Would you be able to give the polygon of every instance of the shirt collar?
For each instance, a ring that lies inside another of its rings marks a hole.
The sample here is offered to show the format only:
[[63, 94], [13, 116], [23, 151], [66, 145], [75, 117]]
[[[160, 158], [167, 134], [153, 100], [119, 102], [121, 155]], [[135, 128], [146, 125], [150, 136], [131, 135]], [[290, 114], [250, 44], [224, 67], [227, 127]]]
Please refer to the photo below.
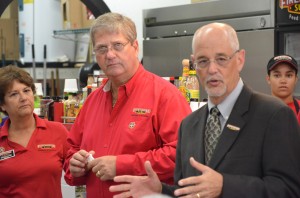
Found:
[[[241, 78], [240, 78], [238, 83], [237, 85], [231, 93], [218, 105], [217, 105], [220, 112], [223, 118], [226, 120], [228, 119], [231, 112], [235, 103], [243, 88], [244, 84]], [[208, 99], [208, 106], [209, 110], [215, 105]]]
[[[146, 71], [141, 63], [140, 63], [139, 67], [136, 72], [133, 76], [128, 82], [121, 86], [122, 87], [124, 87], [125, 91], [127, 96], [129, 96], [132, 92], [135, 86], [134, 85], [138, 78], [139, 80], [141, 75], [142, 76], [145, 71]], [[104, 86], [103, 89], [104, 92], [109, 92], [111, 89], [111, 80], [108, 80]]]
[[[5, 136], [7, 137], [8, 135], [9, 123], [10, 125], [10, 119], [8, 118], [5, 122], [3, 126], [0, 129], [0, 138], [1, 138]], [[34, 113], [33, 114], [33, 115], [36, 121], [36, 128], [46, 128], [46, 124], [44, 119], [42, 119], [39, 117]]]
[[38, 116], [39, 115], [33, 114], [35, 118], [36, 122], [36, 128], [46, 128], [46, 121]]

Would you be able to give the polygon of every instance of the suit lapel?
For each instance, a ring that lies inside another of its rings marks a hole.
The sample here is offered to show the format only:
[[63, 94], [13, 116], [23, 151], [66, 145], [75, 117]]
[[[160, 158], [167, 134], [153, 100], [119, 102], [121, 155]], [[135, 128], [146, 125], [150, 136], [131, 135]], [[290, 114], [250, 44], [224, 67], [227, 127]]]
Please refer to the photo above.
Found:
[[215, 170], [230, 149], [233, 144], [241, 132], [242, 129], [246, 122], [243, 116], [248, 110], [249, 105], [252, 92], [248, 87], [244, 86], [244, 87], [235, 104], [230, 115], [226, 124], [225, 125], [221, 135], [218, 143], [211, 160], [209, 166]]
[[196, 139], [194, 141], [200, 142], [197, 144], [195, 144], [195, 146], [193, 149], [193, 151], [195, 159], [196, 160], [201, 163], [204, 163], [205, 159], [204, 140], [204, 134], [207, 116], [208, 116], [208, 108], [207, 103], [206, 105], [202, 107], [199, 111], [198, 115], [199, 115], [197, 120], [195, 120], [195, 124], [193, 126], [192, 131], [196, 133], [191, 137]]

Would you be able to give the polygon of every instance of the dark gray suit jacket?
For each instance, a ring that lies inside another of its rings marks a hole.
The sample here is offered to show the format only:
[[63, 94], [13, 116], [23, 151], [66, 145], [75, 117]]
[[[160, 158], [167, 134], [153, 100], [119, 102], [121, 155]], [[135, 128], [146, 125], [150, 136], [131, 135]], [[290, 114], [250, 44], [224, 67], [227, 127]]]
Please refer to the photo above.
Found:
[[[279, 100], [273, 97], [254, 92], [245, 85], [233, 108], [229, 118], [223, 130], [209, 166], [223, 175], [223, 187], [221, 197], [226, 198], [300, 198], [300, 131], [299, 126], [293, 111]], [[208, 114], [208, 107], [206, 105], [191, 114], [182, 121], [179, 131], [176, 159], [176, 165], [174, 179], [176, 184], [180, 179], [192, 176], [200, 175], [201, 173], [191, 166], [188, 158], [193, 157], [198, 161], [204, 164], [204, 135], [205, 125]], [[173, 191], [179, 186], [170, 186], [163, 184], [163, 193], [173, 196]]]

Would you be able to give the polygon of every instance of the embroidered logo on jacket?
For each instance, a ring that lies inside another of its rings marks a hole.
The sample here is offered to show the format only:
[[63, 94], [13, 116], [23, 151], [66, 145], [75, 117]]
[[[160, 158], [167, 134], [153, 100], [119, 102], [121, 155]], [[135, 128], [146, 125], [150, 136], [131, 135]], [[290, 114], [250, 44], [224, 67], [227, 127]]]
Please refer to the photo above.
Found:
[[128, 126], [131, 130], [132, 129], [135, 127], [136, 123], [134, 122], [130, 122]]

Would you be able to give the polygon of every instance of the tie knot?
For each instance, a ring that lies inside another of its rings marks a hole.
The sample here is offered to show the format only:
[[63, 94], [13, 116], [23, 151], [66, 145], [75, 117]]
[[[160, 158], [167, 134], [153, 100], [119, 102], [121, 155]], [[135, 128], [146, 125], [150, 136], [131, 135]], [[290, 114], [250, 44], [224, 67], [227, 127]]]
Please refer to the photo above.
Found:
[[219, 116], [220, 114], [220, 113], [219, 109], [215, 106], [216, 107], [212, 107], [210, 111], [210, 114], [214, 116]]

